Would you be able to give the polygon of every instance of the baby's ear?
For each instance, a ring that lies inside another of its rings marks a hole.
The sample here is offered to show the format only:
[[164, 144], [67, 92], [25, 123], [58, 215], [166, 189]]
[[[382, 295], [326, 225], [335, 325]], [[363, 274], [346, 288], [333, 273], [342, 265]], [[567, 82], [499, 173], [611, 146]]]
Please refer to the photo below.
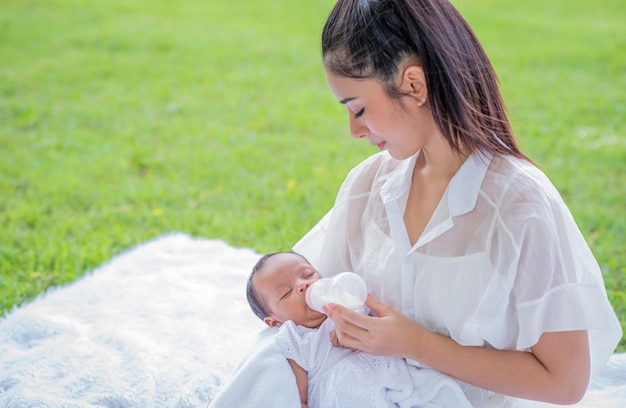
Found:
[[263, 319], [266, 324], [270, 327], [280, 327], [282, 323], [274, 318], [272, 315], [268, 315]]

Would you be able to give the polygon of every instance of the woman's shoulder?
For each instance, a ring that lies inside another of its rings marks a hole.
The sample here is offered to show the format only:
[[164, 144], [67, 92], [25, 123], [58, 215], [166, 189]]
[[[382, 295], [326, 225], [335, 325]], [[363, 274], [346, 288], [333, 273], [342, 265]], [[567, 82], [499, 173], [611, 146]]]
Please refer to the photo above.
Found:
[[374, 183], [384, 181], [397, 167], [402, 162], [390, 156], [388, 152], [382, 151], [366, 158], [353, 168], [349, 172], [344, 182], [344, 187], [357, 188], [367, 186], [366, 190], [369, 190]]
[[483, 191], [493, 203], [499, 203], [498, 207], [502, 210], [522, 211], [530, 216], [548, 216], [558, 208], [562, 211], [568, 209], [560, 194], [547, 175], [535, 164], [527, 160], [510, 156], [495, 155], [491, 162], [482, 187]]
[[383, 151], [372, 155], [364, 159], [351, 170], [350, 173], [362, 173], [386, 171], [393, 171], [401, 161], [394, 159], [387, 151]]
[[558, 195], [555, 187], [546, 174], [535, 164], [527, 160], [511, 156], [495, 155], [493, 158], [488, 170], [487, 176], [485, 181], [493, 186], [500, 186], [500, 190], [515, 194], [524, 196], [528, 194], [535, 197], [540, 196], [552, 196], [556, 193]]

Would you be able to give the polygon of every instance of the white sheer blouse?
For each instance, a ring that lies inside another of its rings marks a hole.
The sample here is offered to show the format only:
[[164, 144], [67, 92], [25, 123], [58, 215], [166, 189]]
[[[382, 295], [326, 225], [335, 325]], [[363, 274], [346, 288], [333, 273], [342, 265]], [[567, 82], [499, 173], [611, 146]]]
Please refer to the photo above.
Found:
[[592, 373], [597, 373], [607, 362], [622, 334], [619, 322], [608, 300], [600, 269], [566, 205], [548, 178], [533, 164], [517, 158], [476, 153], [470, 156], [452, 179], [428, 225], [415, 245], [411, 247], [403, 219], [415, 157], [400, 162], [382, 152], [368, 158], [350, 172], [339, 191], [334, 208], [294, 247], [326, 276], [343, 271], [355, 271], [364, 277], [371, 293], [430, 330], [452, 338], [461, 344], [516, 350], [529, 350], [544, 332], [585, 330], [589, 333]]

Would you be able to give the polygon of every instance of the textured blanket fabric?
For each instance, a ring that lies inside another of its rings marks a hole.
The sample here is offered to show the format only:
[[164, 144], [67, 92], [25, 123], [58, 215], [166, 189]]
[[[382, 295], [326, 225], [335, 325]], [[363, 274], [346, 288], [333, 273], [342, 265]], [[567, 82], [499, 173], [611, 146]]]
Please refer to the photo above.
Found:
[[[9, 313], [0, 322], [0, 407], [205, 407], [213, 401], [215, 406], [234, 408], [241, 406], [289, 406], [297, 397], [288, 366], [277, 357], [262, 323], [250, 312], [245, 299], [245, 281], [250, 269], [260, 256], [251, 250], [232, 247], [219, 240], [197, 239], [181, 234], [172, 234], [153, 240], [121, 254], [72, 284], [47, 292], [34, 301]], [[579, 406], [590, 407], [626, 407], [626, 355], [615, 355], [608, 367], [591, 385], [586, 398]], [[277, 373], [273, 378], [268, 378], [268, 373]]]
[[245, 300], [245, 280], [258, 255], [250, 250], [233, 248], [220, 241], [195, 239], [179, 233], [150, 241], [116, 257], [73, 284], [47, 293], [33, 302], [14, 311], [0, 322], [0, 407], [205, 407], [264, 326], [250, 311]]

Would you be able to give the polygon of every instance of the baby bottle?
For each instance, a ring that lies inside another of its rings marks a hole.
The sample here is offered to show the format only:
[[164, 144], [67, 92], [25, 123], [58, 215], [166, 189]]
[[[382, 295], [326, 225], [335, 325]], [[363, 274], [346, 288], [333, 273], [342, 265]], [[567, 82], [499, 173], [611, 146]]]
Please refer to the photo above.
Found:
[[339, 304], [353, 310], [357, 310], [363, 307], [367, 296], [367, 288], [365, 282], [361, 276], [352, 272], [342, 272], [330, 278], [322, 278], [312, 284], [308, 289], [305, 295], [306, 303], [310, 308], [319, 312], [324, 313], [322, 307], [329, 303]]

